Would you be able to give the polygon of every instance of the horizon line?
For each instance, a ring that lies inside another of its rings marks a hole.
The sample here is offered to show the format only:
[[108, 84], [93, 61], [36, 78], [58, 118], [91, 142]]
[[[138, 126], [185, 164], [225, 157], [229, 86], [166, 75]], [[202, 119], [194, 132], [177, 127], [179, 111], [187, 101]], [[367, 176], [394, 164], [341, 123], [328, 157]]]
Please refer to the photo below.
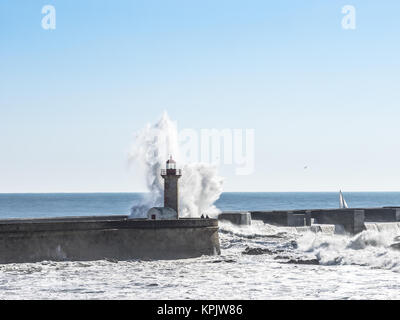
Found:
[[[0, 195], [13, 194], [129, 194], [148, 193], [152, 193], [149, 191], [83, 191], [85, 192], [79, 191], [57, 191], [55, 192], [0, 192]], [[221, 193], [339, 193], [341, 190], [333, 191], [328, 191], [323, 191], [224, 191]], [[370, 191], [360, 191], [354, 190], [344, 191], [342, 190], [343, 193], [400, 193], [400, 190], [386, 191], [368, 190]]]

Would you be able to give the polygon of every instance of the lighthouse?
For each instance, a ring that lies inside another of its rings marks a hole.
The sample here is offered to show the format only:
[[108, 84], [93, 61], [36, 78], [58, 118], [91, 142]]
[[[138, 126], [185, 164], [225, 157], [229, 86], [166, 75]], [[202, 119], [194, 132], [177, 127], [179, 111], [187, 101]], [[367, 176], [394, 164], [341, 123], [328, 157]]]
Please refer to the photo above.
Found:
[[161, 175], [164, 180], [164, 207], [154, 207], [150, 209], [147, 213], [148, 219], [153, 220], [171, 220], [179, 218], [179, 205], [178, 200], [179, 196], [178, 189], [178, 181], [181, 176], [181, 170], [176, 168], [176, 162], [172, 159], [172, 155], [166, 162], [166, 168], [161, 170]]
[[181, 170], [176, 168], [176, 162], [172, 159], [172, 155], [166, 162], [166, 169], [161, 169], [161, 175], [164, 180], [164, 207], [169, 208], [175, 210], [177, 214], [177, 219], [179, 216], [179, 203], [178, 196], [179, 198], [178, 187], [178, 181], [181, 176]]

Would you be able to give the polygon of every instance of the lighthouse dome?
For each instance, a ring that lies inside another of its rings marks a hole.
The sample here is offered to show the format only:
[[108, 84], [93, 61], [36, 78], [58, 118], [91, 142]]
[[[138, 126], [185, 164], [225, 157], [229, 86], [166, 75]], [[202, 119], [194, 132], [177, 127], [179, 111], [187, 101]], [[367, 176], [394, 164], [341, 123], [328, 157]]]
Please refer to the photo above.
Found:
[[172, 159], [172, 157], [169, 158], [171, 159], [168, 159], [166, 163], [176, 163], [176, 161]]

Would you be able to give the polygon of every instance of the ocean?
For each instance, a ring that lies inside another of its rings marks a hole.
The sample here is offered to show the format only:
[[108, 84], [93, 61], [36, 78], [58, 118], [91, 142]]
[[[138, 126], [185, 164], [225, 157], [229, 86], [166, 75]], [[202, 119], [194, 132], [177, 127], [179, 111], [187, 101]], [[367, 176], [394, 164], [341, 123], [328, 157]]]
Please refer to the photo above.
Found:
[[[50, 194], [0, 194], [0, 218], [24, 218], [70, 216], [93, 215], [121, 215], [130, 213], [130, 208], [141, 201], [143, 194], [139, 193], [60, 193]], [[223, 193], [215, 205], [221, 210], [270, 210], [338, 208], [339, 202], [339, 194], [332, 192], [307, 192], [245, 193], [237, 192], [235, 193]], [[369, 207], [392, 206], [400, 206], [400, 192], [351, 192], [343, 194], [350, 207]]]
[[[220, 223], [220, 239], [222, 252], [220, 256], [205, 256], [193, 259], [149, 261], [132, 260], [125, 261], [58, 262], [46, 261], [35, 263], [0, 265], [0, 299], [305, 299], [400, 299], [400, 252], [389, 247], [400, 234], [400, 224], [370, 225], [366, 231], [354, 236], [335, 234], [334, 229], [327, 226], [320, 233], [306, 232], [293, 227], [275, 227], [255, 220], [251, 226], [239, 227], [226, 222]], [[44, 217], [90, 215], [129, 214], [130, 207], [139, 201], [143, 195], [136, 193], [100, 193], [96, 194], [0, 194], [0, 218]], [[323, 208], [337, 208], [339, 201], [338, 193], [224, 193], [215, 205], [222, 210], [249, 210]], [[400, 192], [362, 193], [343, 193], [350, 207], [400, 206]]]

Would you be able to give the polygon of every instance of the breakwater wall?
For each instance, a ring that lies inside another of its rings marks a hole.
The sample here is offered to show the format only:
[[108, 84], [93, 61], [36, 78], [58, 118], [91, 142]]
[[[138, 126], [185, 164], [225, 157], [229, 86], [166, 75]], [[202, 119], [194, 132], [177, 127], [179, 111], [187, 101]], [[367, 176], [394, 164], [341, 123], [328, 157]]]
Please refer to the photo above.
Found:
[[145, 219], [128, 219], [128, 216], [92, 216], [90, 217], [68, 217], [44, 219], [8, 219], [0, 220], [0, 263], [29, 262], [34, 262], [46, 260], [60, 261], [67, 260], [85, 260], [114, 259], [118, 260], [141, 259], [175, 259], [197, 257], [203, 255], [220, 254], [220, 249], [218, 233], [218, 220], [214, 219], [149, 220]]
[[[294, 227], [311, 226], [315, 224], [322, 225], [339, 225], [343, 227], [345, 231], [351, 234], [356, 234], [366, 229], [365, 223], [376, 222], [376, 223], [391, 222], [400, 222], [400, 207], [383, 207], [381, 208], [357, 208], [335, 209], [319, 209], [297, 210], [250, 211], [251, 220], [260, 220], [265, 223], [280, 226], [289, 226]], [[242, 223], [243, 219], [238, 217], [234, 217], [232, 212], [220, 213], [219, 220], [228, 220], [238, 225], [249, 224], [248, 222]], [[239, 212], [235, 214], [244, 214]]]
[[250, 212], [234, 212], [236, 211], [227, 212], [227, 211], [222, 213], [218, 215], [218, 220], [225, 220], [237, 225], [251, 225], [251, 216]]

